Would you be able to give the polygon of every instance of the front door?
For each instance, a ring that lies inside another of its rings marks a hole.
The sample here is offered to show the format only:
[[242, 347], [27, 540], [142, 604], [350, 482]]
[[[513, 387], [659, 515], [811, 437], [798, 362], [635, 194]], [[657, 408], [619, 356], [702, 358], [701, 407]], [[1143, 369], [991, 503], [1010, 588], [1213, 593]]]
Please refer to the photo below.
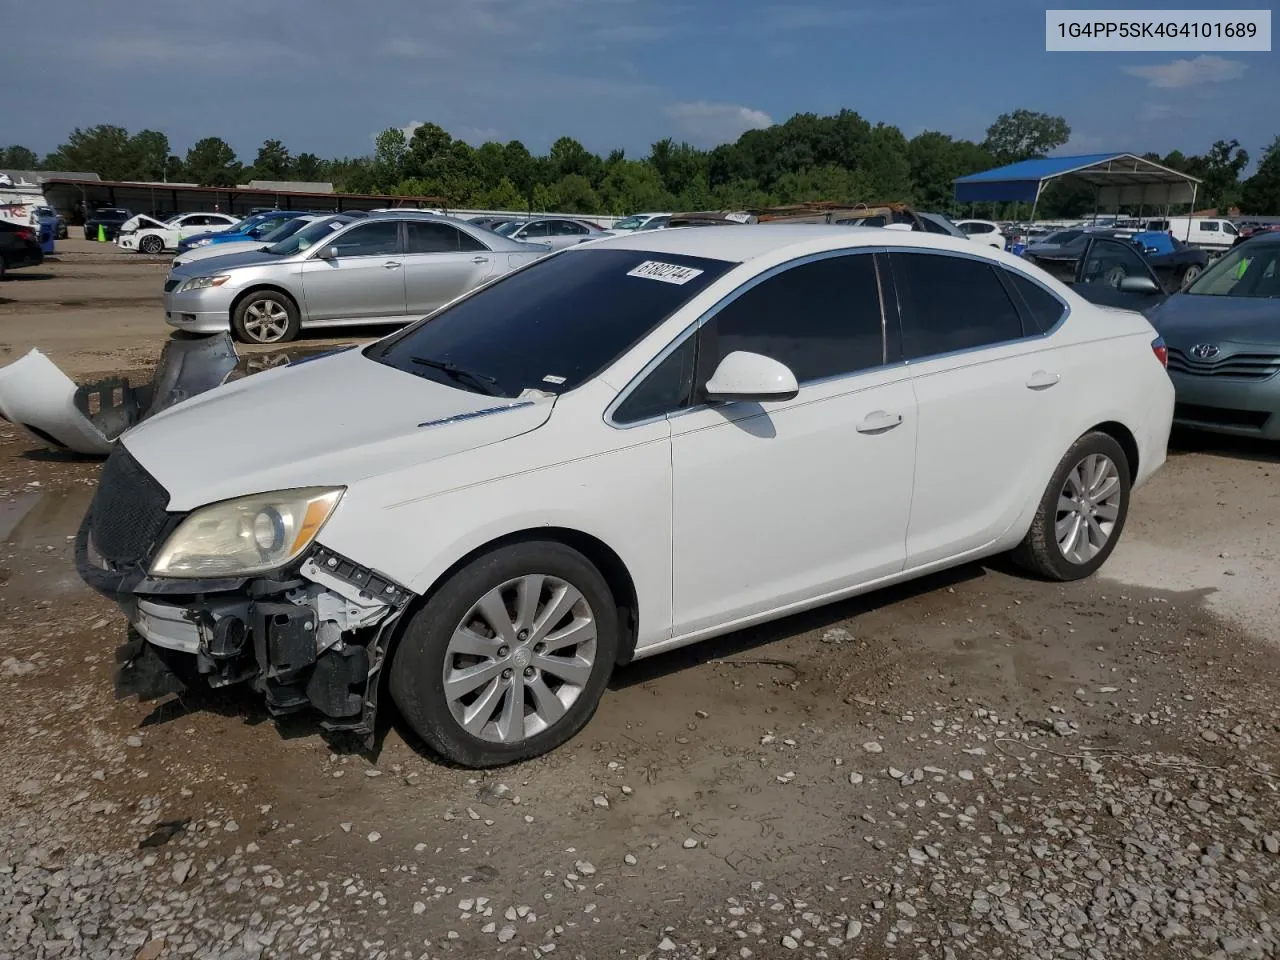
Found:
[[495, 255], [471, 235], [449, 224], [432, 221], [407, 221], [404, 262], [405, 287], [407, 311], [412, 318], [427, 314], [478, 285], [491, 275], [495, 266]]
[[724, 357], [735, 350], [760, 353], [786, 364], [795, 375], [801, 391], [792, 401], [697, 404], [671, 416], [673, 499], [673, 634], [680, 636], [845, 591], [852, 586], [899, 572], [903, 567], [916, 444], [916, 404], [906, 368], [896, 361], [896, 341], [887, 351], [876, 263], [872, 253], [842, 253], [788, 266], [747, 288], [712, 316], [697, 333], [696, 385], [704, 384]]
[[[302, 263], [303, 289], [308, 322], [318, 322], [398, 316], [404, 316], [406, 308], [404, 272], [398, 220], [380, 220], [358, 224], [333, 236], [317, 246], [316, 253]], [[330, 260], [317, 256], [326, 247], [334, 247], [336, 256]]]
[[[1104, 237], [1092, 238], [1078, 265], [1073, 289], [1084, 298], [1100, 305], [1143, 311], [1156, 305], [1164, 299], [1163, 288], [1159, 279], [1141, 255], [1128, 242]], [[1147, 278], [1154, 286], [1155, 290], [1135, 291], [1122, 289], [1126, 281], [1137, 278]]]

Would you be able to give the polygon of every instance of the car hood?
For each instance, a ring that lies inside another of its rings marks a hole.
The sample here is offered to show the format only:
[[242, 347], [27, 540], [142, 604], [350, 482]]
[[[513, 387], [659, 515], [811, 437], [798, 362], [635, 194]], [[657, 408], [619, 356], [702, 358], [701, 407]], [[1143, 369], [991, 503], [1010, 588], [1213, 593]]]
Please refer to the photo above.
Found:
[[244, 238], [244, 234], [237, 233], [233, 234], [228, 231], [206, 231], [196, 234], [190, 235], [181, 242], [185, 245], [193, 245], [199, 241], [207, 239], [212, 240], [215, 238], [235, 236]]
[[209, 275], [211, 270], [221, 270], [264, 263], [283, 263], [291, 258], [264, 253], [262, 243], [255, 243], [252, 249], [207, 257], [179, 265], [171, 271], [171, 275]]
[[359, 349], [349, 349], [262, 372], [224, 385], [163, 410], [124, 433], [120, 441], [170, 494], [169, 510], [179, 511], [251, 493], [315, 485], [344, 485], [505, 440], [540, 427], [547, 421], [555, 401], [552, 395], [536, 394], [531, 398], [497, 398], [450, 387], [370, 360]]
[[1280, 349], [1280, 300], [1272, 298], [1252, 298], [1175, 294], [1148, 312], [1149, 319], [1170, 347], [1184, 350], [1198, 343], [1264, 345]]

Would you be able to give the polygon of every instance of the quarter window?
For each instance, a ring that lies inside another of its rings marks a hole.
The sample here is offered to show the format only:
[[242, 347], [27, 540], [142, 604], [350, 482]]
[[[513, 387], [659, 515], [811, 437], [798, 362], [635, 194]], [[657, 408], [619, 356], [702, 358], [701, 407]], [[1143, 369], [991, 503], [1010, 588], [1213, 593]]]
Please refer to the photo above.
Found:
[[885, 360], [882, 316], [874, 259], [870, 253], [829, 257], [792, 267], [755, 285], [728, 304], [703, 326], [699, 335], [698, 381], [706, 382], [723, 358], [734, 351], [754, 352], [773, 358], [789, 367], [799, 383], [844, 375], [884, 364]]
[[992, 266], [984, 261], [969, 258], [917, 253], [894, 253], [892, 262], [901, 315], [904, 354], [908, 360], [981, 347], [1019, 339], [1024, 335], [1021, 317]]
[[546, 220], [529, 224], [520, 230], [519, 234], [521, 238], [538, 237], [545, 237], [550, 235], [550, 228]]
[[1049, 292], [1044, 287], [1015, 271], [1006, 269], [1005, 273], [1024, 302], [1035, 325], [1043, 332], [1051, 330], [1061, 319], [1066, 309], [1062, 301]]
[[613, 420], [621, 425], [663, 416], [688, 406], [692, 391], [697, 339], [690, 335], [654, 368], [614, 411]]

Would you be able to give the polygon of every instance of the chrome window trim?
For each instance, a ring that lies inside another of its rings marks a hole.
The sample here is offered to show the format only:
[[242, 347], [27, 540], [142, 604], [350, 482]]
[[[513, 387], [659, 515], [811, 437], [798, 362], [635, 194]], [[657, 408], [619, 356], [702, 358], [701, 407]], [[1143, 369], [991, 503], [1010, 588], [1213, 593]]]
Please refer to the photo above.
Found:
[[[771, 267], [757, 274], [710, 306], [696, 319], [682, 330], [627, 383], [604, 411], [603, 419], [607, 425], [620, 430], [635, 428], [705, 408], [702, 404], [633, 422], [620, 423], [613, 420], [616, 410], [662, 361], [726, 307], [755, 286], [789, 269], [840, 256], [865, 255], [873, 256], [886, 250], [880, 246], [860, 246], [851, 248], [840, 248], [802, 256]], [[873, 268], [881, 305], [882, 363], [876, 366], [802, 382], [800, 387], [824, 384], [832, 381], [853, 377], [899, 365], [884, 363], [887, 337], [884, 296], [880, 286], [879, 271], [873, 260]]]

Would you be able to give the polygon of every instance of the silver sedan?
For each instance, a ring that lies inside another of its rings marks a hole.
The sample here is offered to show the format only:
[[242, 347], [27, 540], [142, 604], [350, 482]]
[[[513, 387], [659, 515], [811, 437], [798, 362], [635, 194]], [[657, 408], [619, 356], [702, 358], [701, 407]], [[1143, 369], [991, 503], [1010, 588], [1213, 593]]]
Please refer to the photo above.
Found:
[[522, 221], [511, 221], [495, 227], [496, 232], [511, 239], [546, 244], [555, 250], [587, 241], [601, 238], [604, 234], [600, 227], [588, 221], [562, 217], [543, 217]]
[[515, 241], [456, 218], [412, 212], [375, 214], [351, 222], [320, 220], [265, 250], [212, 257], [172, 268], [164, 287], [166, 319], [171, 326], [193, 333], [215, 333], [230, 330], [237, 338], [250, 343], [276, 343], [295, 339], [303, 327], [406, 323], [431, 312], [485, 282], [550, 253], [549, 245]]

